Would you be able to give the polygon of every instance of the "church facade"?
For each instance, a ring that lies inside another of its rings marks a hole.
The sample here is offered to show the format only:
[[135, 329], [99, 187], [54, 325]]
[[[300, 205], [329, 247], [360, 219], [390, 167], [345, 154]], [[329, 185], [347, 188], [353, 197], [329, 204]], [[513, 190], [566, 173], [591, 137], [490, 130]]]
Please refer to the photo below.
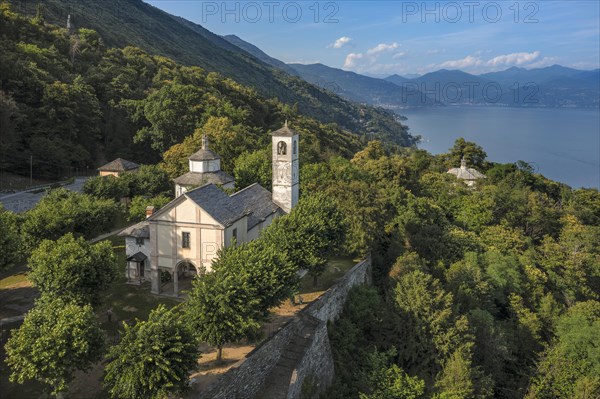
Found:
[[131, 284], [139, 284], [149, 281], [152, 293], [178, 296], [181, 290], [189, 288], [192, 278], [211, 271], [212, 262], [221, 248], [253, 240], [277, 217], [291, 211], [298, 201], [299, 191], [299, 135], [287, 125], [271, 134], [273, 150], [273, 193], [258, 184], [254, 184], [230, 195], [221, 189], [234, 187], [233, 178], [220, 170], [220, 158], [208, 148], [208, 140], [204, 137], [202, 149], [189, 158], [190, 171], [175, 180], [176, 198], [155, 213], [149, 208], [146, 220], [124, 230], [120, 235], [125, 237], [127, 258], [126, 277]]

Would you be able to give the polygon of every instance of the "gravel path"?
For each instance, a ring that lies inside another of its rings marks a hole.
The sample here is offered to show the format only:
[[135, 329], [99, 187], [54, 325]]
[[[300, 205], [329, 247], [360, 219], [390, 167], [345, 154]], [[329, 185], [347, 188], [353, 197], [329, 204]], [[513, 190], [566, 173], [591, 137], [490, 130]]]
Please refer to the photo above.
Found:
[[[34, 193], [24, 191], [11, 194], [0, 195], [0, 202], [5, 209], [17, 213], [22, 213], [34, 207], [41, 198], [45, 195], [45, 191]], [[83, 186], [88, 177], [80, 177], [75, 179], [74, 183], [63, 186], [66, 189], [77, 192], [82, 192]]]

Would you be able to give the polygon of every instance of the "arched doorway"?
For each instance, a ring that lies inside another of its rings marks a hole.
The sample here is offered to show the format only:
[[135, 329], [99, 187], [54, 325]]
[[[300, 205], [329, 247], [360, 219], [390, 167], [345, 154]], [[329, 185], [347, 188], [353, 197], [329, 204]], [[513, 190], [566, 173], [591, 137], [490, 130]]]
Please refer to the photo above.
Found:
[[174, 295], [179, 296], [182, 291], [187, 291], [191, 290], [192, 286], [192, 279], [199, 275], [199, 272], [196, 267], [190, 260], [185, 260], [178, 263], [176, 267], [176, 271], [174, 274]]

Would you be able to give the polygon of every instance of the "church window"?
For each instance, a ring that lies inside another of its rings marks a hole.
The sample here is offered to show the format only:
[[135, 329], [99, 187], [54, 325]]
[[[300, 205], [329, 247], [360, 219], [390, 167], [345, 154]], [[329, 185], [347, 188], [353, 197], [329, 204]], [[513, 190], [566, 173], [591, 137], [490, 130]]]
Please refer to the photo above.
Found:
[[232, 232], [232, 238], [237, 244], [237, 228], [234, 228]]
[[190, 248], [190, 233], [188, 232], [182, 232], [182, 248]]
[[143, 245], [144, 245], [144, 238], [137, 237], [136, 240], [136, 245], [140, 246]]
[[286, 155], [287, 153], [287, 145], [284, 141], [280, 141], [277, 146], [277, 154], [280, 155]]
[[296, 155], [297, 153], [297, 141], [293, 141], [293, 155]]

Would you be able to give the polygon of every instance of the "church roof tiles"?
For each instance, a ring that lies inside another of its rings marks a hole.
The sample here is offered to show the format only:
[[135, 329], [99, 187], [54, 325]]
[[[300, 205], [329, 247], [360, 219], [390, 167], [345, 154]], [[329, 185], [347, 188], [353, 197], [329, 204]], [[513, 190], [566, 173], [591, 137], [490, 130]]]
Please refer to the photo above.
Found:
[[189, 172], [185, 174], [174, 179], [175, 183], [182, 186], [198, 186], [203, 185], [208, 183], [212, 183], [218, 185], [224, 185], [233, 182], [234, 178], [228, 174], [224, 172], [219, 170], [220, 171], [208, 172]]
[[139, 166], [138, 164], [121, 158], [118, 158], [98, 168], [99, 172], [100, 171], [121, 172], [138, 168]]
[[258, 184], [254, 184], [230, 196], [213, 184], [208, 184], [183, 194], [193, 201], [222, 225], [226, 227], [243, 217], [248, 215], [248, 230], [255, 226], [271, 214], [278, 212], [280, 208], [272, 202], [271, 193]]

